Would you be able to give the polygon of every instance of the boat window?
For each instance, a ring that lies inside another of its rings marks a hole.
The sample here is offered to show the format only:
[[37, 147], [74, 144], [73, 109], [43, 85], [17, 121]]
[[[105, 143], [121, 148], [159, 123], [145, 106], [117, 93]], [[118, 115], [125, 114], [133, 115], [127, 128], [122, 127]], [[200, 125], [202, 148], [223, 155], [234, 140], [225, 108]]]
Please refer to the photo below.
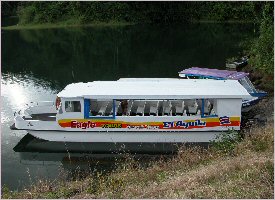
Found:
[[253, 91], [253, 92], [257, 92], [257, 91], [252, 83], [247, 76], [243, 78], [245, 79], [247, 83]]
[[81, 112], [81, 106], [80, 101], [65, 101], [65, 111], [68, 112]]
[[217, 100], [215, 99], [200, 99], [199, 101], [198, 99], [199, 110], [200, 108], [201, 117], [213, 117], [217, 116]]
[[117, 112], [117, 110], [120, 102], [119, 101], [115, 101], [111, 99], [109, 100], [103, 100], [89, 99], [85, 99], [85, 118], [89, 118], [93, 117], [98, 118], [107, 117], [113, 117], [114, 107], [113, 105], [115, 104], [115, 108]]
[[131, 109], [132, 111], [133, 100], [120, 99], [118, 100], [86, 100], [87, 104], [89, 107], [87, 113], [88, 113], [87, 116], [90, 117], [98, 117], [103, 118], [101, 117], [106, 117], [123, 116], [130, 115]]
[[84, 112], [85, 118], [113, 118], [116, 116], [179, 116], [195, 116], [208, 117], [217, 116], [216, 101], [215, 99], [192, 99], [156, 100], [128, 100], [124, 99], [114, 100], [103, 100], [85, 99]]
[[253, 85], [249, 79], [247, 78], [249, 77], [245, 77], [239, 80], [239, 81], [242, 86], [250, 93], [252, 93], [256, 92], [256, 91]]

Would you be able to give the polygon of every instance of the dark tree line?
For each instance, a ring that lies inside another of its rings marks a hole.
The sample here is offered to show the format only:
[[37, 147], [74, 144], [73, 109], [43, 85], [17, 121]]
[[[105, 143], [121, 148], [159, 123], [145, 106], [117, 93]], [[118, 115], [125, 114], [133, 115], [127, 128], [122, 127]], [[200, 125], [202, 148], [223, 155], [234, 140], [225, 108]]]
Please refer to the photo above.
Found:
[[42, 2], [2, 2], [2, 15], [19, 15], [19, 23], [23, 24], [38, 23], [55, 23], [64, 21], [68, 21], [70, 23], [79, 23], [108, 22], [112, 21], [138, 23], [166, 23], [185, 22], [195, 20], [207, 20], [224, 21], [231, 20], [254, 21], [258, 21], [263, 8], [266, 2], [185, 2], [167, 2], [163, 1], [157, 2], [125, 2], [121, 1], [117, 2], [100, 2], [96, 1], [86, 2], [69, 1]]

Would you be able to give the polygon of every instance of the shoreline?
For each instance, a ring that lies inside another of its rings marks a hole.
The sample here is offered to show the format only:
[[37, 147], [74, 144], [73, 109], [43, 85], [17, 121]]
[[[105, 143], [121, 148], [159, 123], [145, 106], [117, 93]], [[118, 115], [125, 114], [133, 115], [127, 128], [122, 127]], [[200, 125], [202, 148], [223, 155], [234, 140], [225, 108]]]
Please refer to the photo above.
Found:
[[[140, 24], [150, 24], [145, 22], [144, 23], [124, 22], [111, 21], [109, 22], [96, 22], [84, 24], [80, 24], [78, 23], [74, 24], [66, 23], [66, 21], [64, 22], [50, 23], [34, 24], [30, 24], [22, 25], [18, 24], [10, 26], [1, 27], [2, 30], [19, 30], [40, 29], [44, 29], [65, 28], [79, 28], [84, 27], [82, 28], [89, 27], [109, 27], [128, 26]], [[197, 24], [201, 23], [204, 24], [208, 24], [206, 23], [213, 24], [213, 23], [220, 24], [235, 24], [233, 23], [239, 24], [243, 24], [256, 23], [252, 21], [228, 20], [228, 21], [207, 20], [191, 20], [184, 23]], [[176, 24], [180, 24], [178, 23], [173, 23]]]
[[95, 22], [97, 23], [81, 24], [75, 24], [57, 23], [38, 24], [36, 24], [18, 25], [18, 24], [16, 25], [1, 27], [1, 30], [22, 30], [39, 29], [48, 29], [67, 28], [77, 28], [96, 27], [115, 27], [126, 26], [135, 25], [135, 23], [121, 22]]

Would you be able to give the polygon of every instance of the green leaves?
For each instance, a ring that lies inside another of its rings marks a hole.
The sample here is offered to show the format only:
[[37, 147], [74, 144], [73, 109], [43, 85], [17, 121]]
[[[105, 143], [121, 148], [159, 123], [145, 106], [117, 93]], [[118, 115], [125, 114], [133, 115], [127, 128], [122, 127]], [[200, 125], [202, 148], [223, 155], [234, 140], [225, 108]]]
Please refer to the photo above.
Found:
[[233, 130], [229, 130], [229, 131], [223, 133], [217, 136], [215, 141], [211, 141], [211, 145], [214, 150], [223, 154], [230, 155], [232, 154], [237, 144], [242, 140], [241, 135], [237, 132]]
[[[27, 2], [18, 7], [20, 22], [21, 24], [38, 23], [56, 23], [68, 20], [84, 23], [103, 22], [117, 21], [122, 22], [147, 23], [160, 23], [164, 24], [200, 20], [227, 21], [233, 20], [236, 21], [257, 21], [259, 14], [258, 10], [261, 10], [264, 4], [257, 2], [101, 2], [95, 1], [85, 2], [73, 1], [69, 2], [65, 1], [54, 1], [52, 2]], [[264, 18], [269, 18], [270, 12], [272, 5], [268, 3], [269, 8], [265, 9]], [[8, 10], [7, 6], [4, 7]]]
[[262, 12], [262, 14], [260, 26], [260, 33], [259, 37], [255, 40], [251, 47], [250, 51], [251, 53], [251, 57], [250, 62], [253, 67], [262, 71], [270, 75], [274, 75], [274, 37], [273, 39], [274, 33], [273, 17], [274, 15], [273, 11], [274, 5], [273, 7], [273, 2], [267, 2], [264, 6]]

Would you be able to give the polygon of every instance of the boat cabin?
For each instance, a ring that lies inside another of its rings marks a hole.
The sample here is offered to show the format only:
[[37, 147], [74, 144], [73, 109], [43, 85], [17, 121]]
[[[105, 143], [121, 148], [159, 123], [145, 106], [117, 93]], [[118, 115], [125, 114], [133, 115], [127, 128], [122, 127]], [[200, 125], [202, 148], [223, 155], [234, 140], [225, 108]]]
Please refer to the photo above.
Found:
[[144, 121], [144, 119], [151, 121], [163, 121], [164, 119], [175, 118], [188, 119], [217, 117], [228, 116], [241, 116], [242, 98], [249, 98], [250, 96], [247, 92], [237, 81], [231, 80], [220, 80], [218, 84], [216, 80], [202, 80], [162, 79], [122, 79], [118, 81], [98, 81], [86, 83], [76, 83], [68, 85], [63, 91], [58, 94], [61, 102], [58, 108], [57, 119], [110, 119], [117, 120], [122, 119], [128, 121]]

